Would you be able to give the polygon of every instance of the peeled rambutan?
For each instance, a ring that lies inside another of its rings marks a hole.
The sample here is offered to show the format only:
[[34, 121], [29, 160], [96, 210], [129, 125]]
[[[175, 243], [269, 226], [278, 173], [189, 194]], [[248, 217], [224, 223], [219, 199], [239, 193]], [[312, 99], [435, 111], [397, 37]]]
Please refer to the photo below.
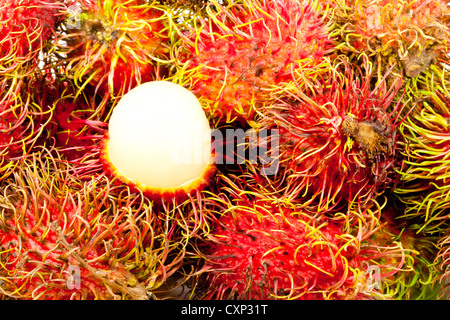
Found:
[[[183, 255], [183, 245], [178, 246], [170, 237], [171, 229], [170, 224], [164, 225], [153, 212], [151, 203], [122, 189], [112, 189], [107, 180], [93, 179], [88, 183], [83, 183], [75, 179], [71, 173], [73, 169], [68, 163], [52, 156], [50, 151], [44, 150], [24, 159], [11, 177], [2, 183], [0, 226], [0, 295], [21, 299], [148, 299], [152, 291], [164, 283], [165, 279], [179, 268], [179, 262]], [[174, 255], [168, 253], [172, 251], [177, 251]]]
[[265, 108], [254, 125], [259, 128], [279, 129], [279, 156], [280, 175], [284, 175], [283, 185], [279, 189], [287, 199], [295, 199], [305, 206], [314, 206], [321, 212], [338, 211], [354, 203], [364, 204], [374, 199], [396, 181], [394, 172], [396, 141], [395, 131], [398, 124], [402, 104], [396, 101], [398, 84], [388, 88], [385, 82], [380, 82], [376, 87], [372, 87], [373, 80], [369, 64], [360, 68], [353, 65], [345, 57], [330, 64], [330, 74], [313, 76], [310, 85], [289, 87], [281, 94], [281, 98]]
[[255, 109], [262, 105], [270, 92], [282, 83], [291, 81], [294, 70], [300, 68], [314, 68], [321, 62], [323, 57], [330, 52], [332, 45], [328, 32], [328, 28], [322, 15], [328, 12], [319, 12], [317, 2], [296, 0], [282, 1], [228, 1], [224, 5], [217, 1], [209, 1], [201, 14], [197, 14], [179, 27], [180, 38], [174, 54], [179, 65], [175, 78], [178, 83], [186, 86], [202, 100], [208, 113], [215, 117], [225, 119], [229, 122], [236, 118], [251, 119], [255, 113]]
[[382, 73], [393, 66], [398, 73], [407, 77], [416, 77], [427, 69], [429, 65], [443, 60], [448, 61], [447, 53], [450, 33], [448, 17], [450, 10], [446, 2], [439, 0], [409, 0], [405, 1], [401, 0], [390, 1], [382, 0], [373, 1], [351, 0], [337, 1], [330, 1], [336, 12], [334, 17], [336, 33], [340, 38], [340, 48], [348, 55], [364, 53], [369, 55]]
[[165, 72], [164, 64], [168, 59], [170, 36], [165, 23], [167, 13], [165, 7], [154, 2], [116, 0], [98, 1], [82, 0], [74, 2], [67, 10], [68, 16], [63, 27], [60, 31], [61, 49], [67, 57], [65, 62], [67, 66], [66, 74], [82, 89], [88, 85], [94, 87], [101, 96], [108, 94], [114, 96], [121, 96], [136, 85], [147, 81], [156, 80], [164, 76]]
[[134, 188], [137, 188], [156, 200], [182, 198], [205, 187], [215, 172], [215, 168], [211, 144], [211, 131], [209, 122], [197, 98], [188, 89], [169, 81], [152, 81], [137, 86], [124, 95], [114, 109], [109, 122], [107, 134], [104, 139], [101, 154], [101, 159], [105, 165], [105, 170], [115, 177]]

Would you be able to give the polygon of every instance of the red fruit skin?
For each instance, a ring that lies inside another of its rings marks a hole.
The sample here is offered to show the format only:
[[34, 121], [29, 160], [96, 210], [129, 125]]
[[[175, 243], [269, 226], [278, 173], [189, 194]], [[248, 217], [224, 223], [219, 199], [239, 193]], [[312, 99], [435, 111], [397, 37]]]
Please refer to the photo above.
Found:
[[16, 69], [19, 73], [33, 71], [33, 66], [37, 66], [37, 55], [54, 32], [56, 23], [59, 19], [59, 15], [58, 10], [62, 8], [62, 4], [57, 1], [51, 0], [47, 1], [31, 0], [4, 0], [0, 5], [0, 39], [2, 55], [0, 59], [0, 73], [8, 73], [25, 63], [32, 62], [28, 70], [20, 70]]
[[[86, 153], [86, 151], [95, 142], [91, 140], [83, 140], [82, 138], [83, 134], [81, 130], [85, 127], [85, 123], [82, 121], [77, 121], [74, 117], [75, 110], [79, 107], [77, 103], [66, 101], [67, 102], [62, 102], [57, 105], [54, 112], [53, 122], [56, 127], [54, 136], [56, 140], [54, 145], [60, 148], [60, 152], [62, 152], [68, 160], [72, 160], [83, 157]], [[76, 112], [77, 116], [83, 117], [80, 112]], [[70, 149], [73, 147], [78, 149]]]
[[436, 0], [396, 0], [390, 1], [384, 0], [368, 1], [352, 0], [340, 1], [334, 0], [323, 2], [331, 5], [335, 10], [335, 18], [337, 31], [338, 42], [342, 44], [343, 53], [347, 56], [349, 52], [356, 55], [364, 54], [371, 57], [373, 63], [385, 71], [392, 68], [398, 73], [411, 78], [417, 77], [428, 69], [431, 64], [436, 64], [444, 68], [448, 63], [448, 57], [449, 23], [447, 18], [450, 13], [450, 9], [446, 1]]
[[244, 299], [298, 299], [303, 300], [333, 298], [343, 298], [350, 292], [355, 280], [348, 272], [348, 262], [354, 253], [351, 249], [338, 252], [341, 245], [340, 240], [342, 229], [339, 224], [325, 223], [319, 227], [319, 222], [305, 215], [291, 216], [289, 210], [284, 211], [274, 206], [266, 212], [254, 213], [257, 203], [240, 203], [233, 215], [230, 210], [218, 218], [209, 240], [213, 240], [207, 248], [207, 265], [212, 270], [208, 278], [209, 291], [207, 295], [207, 299], [227, 299], [231, 298]]
[[25, 127], [21, 124], [21, 120], [19, 119], [17, 114], [15, 114], [12, 108], [12, 104], [6, 103], [2, 103], [0, 106], [0, 111], [2, 115], [0, 119], [0, 158], [7, 160], [22, 155], [22, 145], [21, 140], [22, 136], [22, 132], [25, 131]]
[[50, 124], [51, 136], [55, 140], [52, 143], [65, 158], [70, 161], [82, 161], [81, 159], [88, 157], [97, 152], [102, 139], [106, 130], [107, 124], [100, 120], [94, 120], [102, 117], [93, 116], [96, 110], [92, 108], [88, 102], [79, 97], [78, 99], [69, 99], [59, 101], [55, 106]]
[[[341, 73], [346, 79], [335, 73], [330, 73], [330, 77], [310, 91], [299, 88], [288, 93], [276, 104], [267, 109], [267, 113], [260, 122], [261, 127], [279, 130], [280, 158], [281, 173], [285, 175], [287, 184], [284, 195], [292, 199], [297, 199], [303, 206], [313, 206], [323, 213], [340, 210], [352, 203], [363, 203], [375, 198], [381, 193], [395, 184], [396, 178], [394, 167], [396, 163], [395, 151], [396, 129], [399, 125], [398, 110], [403, 106], [395, 100], [395, 94], [399, 88], [398, 84], [387, 90], [380, 86], [376, 91], [370, 86], [371, 76], [353, 70], [347, 65]], [[365, 125], [372, 129], [371, 134], [364, 135], [361, 141], [347, 131], [348, 118], [359, 125]]]
[[[139, 248], [148, 244], [147, 232], [153, 232], [150, 221], [138, 231], [137, 220], [131, 217], [135, 212], [132, 204], [134, 200], [123, 197], [116, 203], [111, 203], [111, 193], [109, 187], [101, 184], [91, 185], [75, 182], [75, 177], [67, 173], [70, 169], [66, 162], [51, 157], [48, 152], [34, 154], [33, 159], [27, 158], [17, 168], [15, 175], [6, 180], [7, 186], [1, 196], [2, 209], [0, 219], [0, 295], [18, 299], [48, 299], [52, 300], [71, 299], [107, 299], [128, 298], [143, 299], [147, 298], [145, 289], [130, 270], [134, 270], [144, 277], [149, 276], [147, 262], [141, 260]], [[119, 203], [123, 200], [127, 201], [129, 207], [123, 210], [126, 205]]]
[[[25, 219], [21, 221], [15, 221], [13, 217], [7, 219], [4, 223], [12, 229], [0, 230], [0, 246], [5, 254], [2, 261], [3, 267], [0, 271], [0, 279], [8, 283], [9, 288], [14, 287], [17, 291], [12, 294], [21, 299], [49, 299], [54, 300], [77, 299], [93, 299], [101, 297], [112, 297], [102, 282], [70, 255], [66, 249], [57, 245], [59, 238], [54, 229], [47, 225], [38, 226], [41, 222], [36, 220], [33, 210], [17, 205], [17, 211], [26, 210]], [[74, 216], [78, 210], [68, 205], [65, 211], [68, 219], [66, 223], [73, 226], [80, 225], [81, 221]], [[37, 210], [49, 210], [49, 221], [58, 221], [59, 210], [53, 208], [38, 206]], [[71, 279], [70, 266], [80, 269], [79, 275], [81, 280], [77, 288]], [[102, 253], [90, 248], [85, 254], [85, 259], [95, 261]], [[109, 271], [108, 263], [94, 262], [89, 264], [97, 270]], [[74, 239], [69, 236], [67, 242], [76, 246]]]
[[11, 168], [15, 165], [14, 161], [17, 160], [31, 152], [37, 141], [45, 130], [45, 124], [47, 118], [40, 105], [33, 102], [34, 91], [32, 91], [33, 85], [20, 80], [14, 81], [14, 85], [10, 86], [9, 79], [3, 78], [0, 81], [0, 169], [4, 175], [3, 169]]
[[95, 153], [99, 145], [107, 126], [104, 120], [110, 107], [105, 101], [99, 101], [94, 98], [94, 94], [92, 88], [86, 88], [77, 95], [77, 90], [72, 82], [69, 81], [59, 74], [54, 75], [50, 72], [46, 75], [38, 78], [35, 84], [34, 91], [35, 104], [39, 105], [45, 113], [45, 135], [40, 139], [39, 143], [55, 148], [61, 156], [70, 161], [76, 162]]
[[[87, 81], [89, 85], [95, 88], [97, 93], [102, 96], [108, 94], [114, 96], [121, 96], [137, 85], [146, 82], [163, 78], [167, 75], [167, 68], [154, 59], [165, 60], [168, 52], [168, 47], [165, 43], [168, 37], [163, 20], [164, 11], [144, 5], [140, 1], [107, 0], [100, 6], [94, 2], [82, 0], [83, 12], [87, 17], [79, 28], [74, 28], [67, 40], [69, 44], [68, 59], [70, 66], [68, 73], [77, 82], [81, 84]], [[104, 9], [110, 6], [112, 13]]]
[[310, 1], [298, 1], [294, 0], [284, 1], [270, 1], [262, 0], [254, 4], [257, 8], [238, 4], [227, 7], [216, 5], [218, 12], [207, 20], [200, 20], [200, 26], [193, 30], [187, 29], [182, 36], [182, 47], [180, 61], [186, 66], [179, 71], [180, 82], [185, 82], [194, 93], [208, 103], [207, 112], [215, 117], [225, 119], [229, 122], [235, 118], [252, 119], [255, 114], [255, 110], [267, 101], [269, 91], [274, 89], [282, 83], [292, 81], [292, 73], [301, 68], [313, 68], [318, 65], [326, 54], [330, 53], [334, 43], [329, 39], [327, 26]]
[[369, 5], [359, 6], [356, 1], [346, 1], [347, 5], [355, 9], [356, 28], [356, 32], [364, 37], [355, 43], [361, 49], [368, 50], [367, 39], [380, 35], [382, 39], [382, 46], [391, 42], [392, 49], [395, 48], [396, 43], [392, 40], [399, 36], [391, 30], [403, 31], [402, 36], [408, 45], [417, 40], [412, 33], [404, 32], [414, 26], [424, 30], [431, 24], [440, 19], [449, 12], [447, 2], [439, 0], [432, 0], [406, 1], [406, 7], [404, 1], [394, 0], [396, 1], [378, 0]]

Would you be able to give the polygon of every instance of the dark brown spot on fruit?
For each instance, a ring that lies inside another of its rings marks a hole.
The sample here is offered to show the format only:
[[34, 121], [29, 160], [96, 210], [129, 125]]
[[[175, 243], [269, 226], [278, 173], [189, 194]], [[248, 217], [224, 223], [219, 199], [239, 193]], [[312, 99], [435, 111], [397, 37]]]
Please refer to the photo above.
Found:
[[429, 67], [429, 66], [436, 57], [435, 52], [429, 49], [423, 49], [420, 53], [416, 52], [408, 52], [407, 56], [402, 60], [403, 65], [406, 76], [413, 78], [418, 76]]
[[359, 122], [351, 117], [346, 116], [342, 124], [342, 129], [343, 133], [352, 138], [366, 153], [368, 158], [372, 159], [376, 156], [382, 153], [392, 153], [392, 139], [386, 136], [382, 129], [384, 128], [379, 121], [371, 122], [365, 121]]
[[261, 65], [257, 65], [256, 68], [255, 75], [256, 77], [260, 77], [262, 74], [264, 70], [264, 67]]

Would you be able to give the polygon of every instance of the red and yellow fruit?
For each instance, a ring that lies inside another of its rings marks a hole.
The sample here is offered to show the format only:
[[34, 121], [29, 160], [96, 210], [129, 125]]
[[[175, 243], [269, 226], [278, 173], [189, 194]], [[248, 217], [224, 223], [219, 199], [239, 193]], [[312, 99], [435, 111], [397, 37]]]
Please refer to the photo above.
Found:
[[[205, 241], [197, 241], [198, 254], [205, 259], [205, 275], [204, 284], [207, 289], [203, 298], [212, 299], [368, 299], [375, 297], [382, 297], [381, 286], [375, 288], [367, 267], [371, 265], [386, 273], [377, 275], [381, 282], [388, 274], [394, 274], [401, 269], [403, 261], [399, 258], [394, 264], [386, 263], [392, 257], [403, 257], [405, 253], [401, 245], [392, 245], [378, 246], [366, 240], [376, 231], [377, 221], [375, 216], [381, 214], [378, 209], [372, 208], [375, 215], [371, 224], [355, 224], [352, 230], [346, 228], [346, 219], [331, 219], [319, 214], [313, 214], [281, 199], [275, 200], [247, 189], [242, 190], [231, 180], [223, 176], [218, 176], [221, 180], [220, 189], [213, 194], [206, 194], [202, 202], [203, 214], [209, 217], [211, 229], [205, 236]], [[248, 177], [240, 177], [244, 182]]]
[[262, 128], [278, 129], [280, 142], [280, 169], [285, 178], [286, 186], [278, 188], [286, 198], [298, 200], [303, 206], [315, 206], [320, 212], [344, 210], [349, 204], [356, 203], [363, 204], [374, 199], [395, 181], [394, 173], [396, 140], [395, 130], [399, 122], [399, 111], [402, 106], [395, 98], [398, 85], [389, 88], [383, 81], [374, 89], [372, 83], [370, 64], [360, 69], [350, 64], [346, 58], [341, 58], [325, 78], [320, 72], [312, 74], [310, 84], [303, 87], [299, 85], [287, 88], [280, 99], [265, 109], [260, 120], [255, 121], [255, 125]]
[[[430, 0], [283, 0], [185, 0], [66, 0], [4, 0], [0, 5], [0, 202], [0, 299], [139, 299], [158, 298], [245, 299], [414, 299], [448, 298], [449, 254], [448, 130], [450, 115], [448, 53], [450, 10], [446, 1]], [[154, 83], [179, 86], [196, 108], [175, 99], [174, 91], [156, 88], [158, 94], [129, 100], [127, 95], [143, 87], [147, 94]], [[192, 157], [189, 139], [196, 135], [201, 157]], [[219, 135], [229, 128], [242, 133], [248, 140]], [[210, 127], [218, 128], [217, 135], [211, 136]]]
[[65, 63], [67, 68], [66, 73], [68, 77], [72, 78], [81, 90], [88, 85], [94, 87], [102, 97], [109, 94], [113, 97], [122, 95], [138, 84], [158, 79], [165, 76], [167, 70], [164, 66], [168, 59], [170, 36], [166, 24], [166, 8], [154, 2], [115, 0], [97, 1], [81, 0], [73, 3], [67, 10], [68, 16], [66, 24], [67, 34], [61, 35], [61, 39], [67, 43], [67, 47], [60, 48], [67, 56]]
[[[147, 299], [153, 290], [157, 288], [173, 273], [179, 268], [179, 262], [183, 255], [183, 249], [170, 239], [170, 225], [164, 226], [154, 215], [151, 204], [123, 190], [116, 193], [104, 179], [85, 183], [75, 180], [71, 174], [72, 168], [59, 159], [51, 156], [49, 152], [43, 151], [35, 154], [19, 164], [13, 177], [2, 183], [3, 192], [1, 197], [2, 209], [0, 220], [0, 295], [21, 299]], [[170, 251], [178, 251], [167, 261]]]
[[[402, 261], [402, 271], [385, 277], [381, 283], [383, 294], [387, 297], [398, 300], [424, 300], [437, 299], [440, 289], [436, 282], [440, 274], [436, 269], [434, 265], [434, 260], [437, 255], [438, 250], [436, 248], [438, 237], [431, 237], [417, 232], [408, 221], [400, 218], [403, 213], [403, 207], [396, 208], [392, 203], [389, 203], [382, 209], [380, 218], [379, 227], [367, 241], [379, 247], [384, 247], [400, 245], [404, 250], [405, 254], [390, 257], [385, 260], [383, 264], [390, 265], [394, 265]], [[387, 272], [384, 268], [380, 268], [381, 273]]]
[[448, 119], [450, 115], [450, 101], [437, 85], [434, 91], [422, 90], [416, 90], [411, 113], [399, 127], [398, 131], [401, 138], [399, 142], [400, 149], [404, 159], [399, 169], [400, 177], [398, 186], [393, 190], [406, 207], [403, 217], [409, 219], [419, 219], [420, 223], [416, 224], [418, 232], [425, 232], [431, 234], [439, 234], [442, 229], [446, 227], [448, 220], [448, 210], [450, 206], [448, 199], [450, 190], [449, 186], [450, 170], [448, 164], [448, 156], [450, 152], [450, 129]]
[[0, 76], [7, 77], [20, 78], [32, 74], [39, 62], [38, 58], [39, 54], [47, 45], [55, 32], [56, 26], [61, 17], [62, 5], [59, 1], [53, 0], [46, 1], [32, 0], [4, 0], [0, 5], [0, 40], [2, 56], [0, 58]]
[[[230, 208], [228, 213], [219, 218], [214, 226], [214, 233], [208, 238], [212, 242], [207, 251], [206, 260], [212, 271], [209, 277], [211, 288], [206, 297], [210, 298], [227, 299], [231, 298], [248, 299], [304, 299], [343, 298], [347, 295], [356, 295], [352, 288], [357, 280], [357, 272], [348, 266], [348, 252], [338, 253], [343, 244], [339, 244], [340, 226], [319, 221], [310, 216], [281, 208], [265, 206], [257, 201], [248, 203], [236, 203], [236, 207]], [[293, 212], [300, 216], [292, 217]]]
[[374, 64], [378, 66], [378, 72], [382, 73], [392, 67], [401, 75], [413, 78], [427, 70], [430, 65], [448, 60], [447, 56], [450, 32], [448, 22], [449, 7], [445, 1], [437, 0], [430, 1], [426, 0], [400, 0], [390, 1], [382, 0], [372, 1], [352, 0], [330, 1], [335, 10], [336, 34], [340, 36], [338, 47], [348, 55], [364, 53], [371, 57]]
[[203, 10], [202, 14], [194, 15], [193, 19], [186, 22], [180, 30], [180, 40], [177, 44], [175, 55], [179, 65], [175, 77], [177, 82], [186, 86], [202, 99], [208, 113], [215, 117], [221, 118], [229, 122], [237, 118], [252, 119], [257, 108], [264, 104], [271, 90], [275, 89], [283, 83], [292, 81], [292, 75], [298, 68], [313, 68], [320, 64], [324, 56], [330, 52], [333, 44], [329, 37], [328, 28], [323, 17], [328, 12], [320, 12], [316, 2], [295, 0], [283, 1], [263, 1], [231, 1], [224, 5], [216, 1], [210, 1]]

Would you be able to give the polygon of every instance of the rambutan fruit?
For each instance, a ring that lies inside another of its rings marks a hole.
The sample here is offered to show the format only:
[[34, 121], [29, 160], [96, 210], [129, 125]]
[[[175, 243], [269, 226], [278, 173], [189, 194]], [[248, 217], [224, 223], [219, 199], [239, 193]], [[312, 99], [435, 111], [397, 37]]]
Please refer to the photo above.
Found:
[[439, 239], [438, 246], [439, 252], [434, 262], [434, 266], [439, 273], [439, 277], [436, 281], [436, 284], [440, 286], [439, 294], [439, 298], [449, 300], [450, 298], [450, 236], [450, 232], [449, 227], [443, 230], [441, 238]]
[[279, 188], [285, 198], [298, 202], [305, 206], [313, 206], [320, 212], [338, 211], [353, 204], [367, 204], [396, 182], [394, 167], [396, 161], [395, 152], [397, 139], [395, 133], [403, 105], [395, 99], [399, 85], [388, 87], [385, 82], [380, 82], [376, 87], [372, 87], [372, 81], [370, 63], [360, 68], [349, 63], [348, 58], [342, 57], [330, 64], [330, 72], [325, 79], [321, 74], [311, 76], [309, 84], [304, 86], [296, 85], [285, 89], [278, 100], [271, 104], [261, 112], [261, 117], [253, 124], [258, 128], [279, 129], [279, 160], [280, 174], [284, 176], [283, 185]]
[[9, 79], [4, 78], [0, 83], [0, 176], [5, 176], [12, 172], [9, 170], [15, 166], [15, 161], [30, 153], [35, 145], [37, 145], [40, 137], [44, 132], [49, 116], [52, 111], [42, 108], [41, 105], [35, 103], [32, 89], [34, 86], [34, 81], [23, 82], [22, 80], [12, 81]]
[[59, 51], [63, 52], [67, 57], [66, 62], [66, 75], [74, 80], [81, 90], [88, 85], [94, 87], [101, 96], [108, 95], [115, 97], [121, 96], [135, 86], [148, 81], [157, 80], [165, 76], [166, 71], [164, 65], [168, 59], [170, 36], [166, 22], [167, 8], [155, 2], [141, 1], [110, 0], [102, 1], [81, 0], [75, 2], [67, 8], [68, 17], [65, 24], [60, 31]]
[[82, 158], [86, 157], [95, 152], [99, 147], [107, 126], [106, 120], [109, 115], [112, 105], [106, 100], [100, 100], [94, 93], [92, 88], [86, 88], [80, 92], [72, 82], [61, 75], [48, 70], [46, 74], [38, 77], [39, 81], [34, 89], [35, 102], [43, 108], [51, 111], [45, 131], [46, 134], [41, 143], [46, 145], [57, 151], [59, 155], [72, 162], [76, 161], [80, 162]]
[[[439, 274], [436, 270], [434, 265], [434, 261], [438, 253], [437, 245], [438, 237], [434, 236], [432, 237], [416, 232], [411, 226], [412, 224], [405, 220], [400, 218], [404, 209], [401, 205], [398, 209], [393, 203], [389, 202], [382, 208], [379, 223], [379, 227], [370, 237], [367, 241], [372, 243], [378, 247], [396, 246], [396, 244], [400, 244], [405, 250], [405, 255], [392, 256], [383, 263], [388, 264], [397, 264], [399, 260], [403, 260], [402, 270], [390, 276], [386, 276], [380, 284], [380, 289], [385, 296], [398, 300], [422, 300], [437, 299], [440, 288], [436, 284]], [[380, 268], [380, 273], [384, 272], [383, 268]]]
[[398, 169], [400, 176], [398, 186], [393, 190], [401, 202], [406, 206], [403, 218], [414, 220], [418, 232], [424, 232], [430, 234], [438, 234], [449, 221], [450, 202], [448, 200], [450, 193], [450, 186], [449, 179], [450, 171], [448, 161], [448, 157], [450, 153], [450, 128], [449, 124], [450, 110], [450, 100], [445, 92], [431, 87], [430, 90], [416, 90], [410, 113], [398, 129], [399, 140], [398, 145], [404, 159]]
[[161, 222], [152, 211], [151, 203], [124, 190], [111, 188], [107, 180], [92, 179], [89, 183], [82, 183], [74, 178], [71, 172], [74, 168], [67, 162], [52, 156], [53, 152], [44, 150], [24, 159], [15, 171], [13, 176], [2, 182], [0, 226], [0, 295], [21, 299], [148, 299], [150, 294], [178, 269], [180, 257], [171, 257], [172, 261], [167, 261], [170, 252], [176, 250], [181, 252], [175, 254], [182, 257], [183, 252], [170, 237], [171, 227]]
[[296, 0], [282, 1], [245, 1], [227, 1], [224, 5], [217, 1], [209, 1], [201, 14], [196, 14], [178, 28], [180, 39], [175, 48], [174, 55], [178, 64], [174, 80], [188, 88], [201, 99], [208, 114], [214, 117], [225, 119], [228, 123], [236, 118], [251, 119], [259, 107], [264, 104], [271, 90], [276, 90], [282, 83], [292, 81], [292, 71], [298, 68], [315, 68], [331, 50], [332, 42], [329, 38], [328, 28], [323, 17], [327, 12], [319, 12], [317, 2]]
[[448, 16], [450, 12], [448, 5], [445, 1], [437, 0], [397, 0], [393, 1], [379, 0], [373, 1], [351, 0], [329, 1], [334, 8], [335, 33], [339, 38], [340, 48], [344, 54], [357, 56], [362, 53], [367, 54], [378, 67], [381, 74], [392, 67], [401, 75], [413, 78], [426, 70], [430, 64], [448, 61], [448, 42], [450, 33]]
[[[199, 256], [205, 260], [204, 273], [199, 285], [207, 288], [203, 295], [201, 289], [196, 293], [206, 299], [354, 299], [386, 298], [380, 292], [381, 287], [374, 287], [369, 266], [375, 266], [384, 272], [377, 274], [377, 281], [382, 281], [386, 275], [395, 274], [402, 266], [402, 257], [405, 253], [401, 245], [392, 245], [378, 246], [366, 239], [377, 230], [364, 223], [355, 224], [351, 234], [346, 225], [346, 219], [334, 219], [321, 214], [309, 212], [281, 199], [275, 200], [248, 189], [242, 189], [226, 177], [217, 175], [222, 180], [217, 191], [212, 193], [204, 192], [201, 207], [210, 222], [210, 230], [203, 238], [193, 242]], [[395, 264], [383, 263], [391, 257], [399, 257]], [[374, 207], [374, 214], [379, 216], [380, 210]], [[374, 218], [374, 228], [377, 222]]]
[[204, 187], [209, 181], [215, 170], [211, 144], [211, 131], [208, 120], [197, 98], [189, 91], [180, 85], [167, 81], [152, 81], [140, 85], [134, 88], [122, 97], [112, 113], [108, 127], [108, 132], [103, 142], [102, 159], [105, 165], [105, 169], [125, 183], [142, 191], [156, 200], [166, 198], [180, 198]]
[[340, 230], [339, 226], [319, 221], [305, 214], [300, 217], [293, 217], [280, 207], [267, 207], [256, 202], [254, 203], [237, 203], [235, 208], [227, 208], [229, 211], [218, 219], [211, 234], [207, 240], [211, 241], [206, 254], [207, 264], [212, 270], [208, 278], [211, 289], [205, 298], [226, 299], [236, 298], [241, 299], [307, 299], [336, 298], [355, 293], [350, 293], [355, 285], [352, 271], [348, 270], [348, 261], [344, 254], [339, 253], [338, 237]]
[[0, 44], [2, 55], [0, 58], [0, 75], [10, 77], [22, 77], [28, 75], [33, 72], [38, 65], [38, 55], [43, 50], [54, 33], [58, 22], [61, 18], [61, 11], [63, 6], [59, 1], [51, 0], [46, 1], [36, 0], [4, 0], [0, 5]]

